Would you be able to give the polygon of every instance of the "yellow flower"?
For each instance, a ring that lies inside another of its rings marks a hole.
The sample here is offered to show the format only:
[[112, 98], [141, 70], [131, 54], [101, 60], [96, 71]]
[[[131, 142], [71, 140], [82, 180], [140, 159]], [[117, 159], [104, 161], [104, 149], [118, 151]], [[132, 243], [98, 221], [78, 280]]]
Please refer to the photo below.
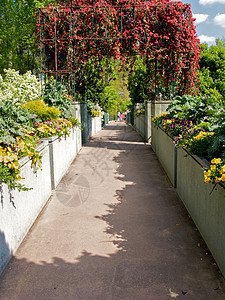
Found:
[[225, 181], [225, 174], [223, 174], [221, 178], [221, 181]]
[[221, 162], [221, 158], [215, 158], [211, 160], [211, 163], [214, 164], [219, 164]]
[[207, 183], [211, 182], [210, 181], [210, 178], [205, 178], [204, 182]]
[[43, 127], [38, 127], [37, 130], [44, 133], [45, 132], [45, 128], [42, 126]]
[[3, 157], [3, 162], [6, 163], [11, 162], [12, 161], [11, 157], [7, 154]]
[[211, 170], [216, 170], [216, 165], [210, 165]]
[[215, 181], [217, 183], [219, 183], [221, 180], [222, 179], [216, 176]]
[[11, 169], [18, 169], [19, 168], [19, 164], [16, 162], [10, 162], [12, 163], [8, 164], [8, 167]]

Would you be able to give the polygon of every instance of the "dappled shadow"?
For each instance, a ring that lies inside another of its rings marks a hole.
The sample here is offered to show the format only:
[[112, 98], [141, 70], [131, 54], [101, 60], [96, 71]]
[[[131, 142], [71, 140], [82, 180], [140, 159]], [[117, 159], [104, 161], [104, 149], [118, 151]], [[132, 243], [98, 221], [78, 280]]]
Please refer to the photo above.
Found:
[[[118, 143], [114, 140], [110, 142], [107, 135], [98, 136], [91, 141], [92, 146], [102, 141], [108, 149], [118, 147], [113, 159], [117, 167], [114, 171], [115, 187], [114, 196], [111, 202], [103, 198], [104, 213], [98, 203], [93, 205], [98, 207], [97, 212], [93, 217], [97, 221], [96, 228], [85, 227], [80, 218], [79, 227], [84, 227], [83, 234], [90, 238], [86, 231], [90, 231], [93, 236], [91, 241], [93, 245], [98, 236], [100, 228], [108, 238], [100, 238], [99, 243], [104, 251], [101, 254], [85, 241], [82, 235], [79, 242], [78, 228], [71, 226], [70, 231], [77, 240], [68, 260], [53, 254], [51, 259], [34, 263], [24, 258], [13, 258], [0, 280], [0, 299], [36, 299], [54, 299], [133, 300], [167, 300], [171, 299], [171, 291], [186, 299], [200, 300], [211, 299], [223, 299], [225, 294], [223, 286], [224, 282], [213, 260], [200, 236], [173, 188], [169, 183], [150, 147], [138, 141], [139, 137], [130, 127], [120, 130], [121, 134], [125, 129], [129, 136], [124, 138], [124, 142], [129, 140], [136, 146], [132, 149], [129, 142]], [[66, 254], [71, 242], [69, 238], [58, 244]], [[73, 224], [68, 210], [64, 211], [64, 222]], [[116, 130], [113, 136], [117, 135], [120, 142], [121, 135]], [[86, 217], [90, 216], [90, 211], [86, 210]], [[78, 245], [82, 250], [77, 254]], [[110, 242], [114, 247], [106, 247]], [[56, 253], [57, 249], [52, 249], [52, 253]], [[79, 212], [85, 211], [83, 207]], [[70, 232], [64, 231], [68, 236]], [[45, 224], [42, 219], [43, 229]], [[33, 241], [38, 242], [34, 237]], [[90, 208], [91, 204], [85, 208]]]

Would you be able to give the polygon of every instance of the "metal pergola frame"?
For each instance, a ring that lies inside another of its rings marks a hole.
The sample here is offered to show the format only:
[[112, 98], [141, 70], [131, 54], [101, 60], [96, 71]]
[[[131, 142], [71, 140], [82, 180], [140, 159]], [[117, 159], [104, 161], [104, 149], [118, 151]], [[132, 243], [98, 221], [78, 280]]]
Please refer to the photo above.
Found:
[[[40, 60], [42, 79], [43, 74], [45, 79], [50, 75], [54, 75], [56, 82], [56, 91], [57, 89], [57, 83], [60, 76], [67, 76], [71, 84], [71, 92], [74, 97], [76, 91], [75, 86], [75, 76], [76, 70], [74, 62], [76, 49], [75, 45], [79, 40], [83, 41], [94, 40], [100, 41], [109, 40], [113, 41], [120, 40], [123, 46], [123, 41], [130, 40], [124, 34], [123, 22], [124, 20], [123, 13], [128, 10], [128, 7], [120, 5], [118, 6], [113, 6], [113, 8], [118, 14], [118, 25], [119, 31], [117, 36], [110, 36], [105, 27], [105, 35], [96, 37], [94, 34], [95, 24], [94, 18], [93, 17], [91, 27], [92, 36], [80, 36], [74, 35], [74, 28], [75, 24], [74, 19], [75, 13], [82, 8], [87, 8], [94, 12], [94, 4], [87, 6], [67, 6], [57, 8], [39, 8], [39, 31], [40, 53]], [[173, 79], [176, 69], [163, 69], [160, 67], [157, 59], [156, 58], [154, 63], [155, 67], [155, 94], [158, 98], [160, 94], [160, 86], [159, 73], [162, 71], [166, 71], [171, 72], [172, 75], [171, 86], [173, 96], [175, 91], [175, 79]], [[61, 19], [64, 23], [61, 13], [65, 12], [69, 13], [66, 19], [66, 26], [68, 27], [69, 33], [67, 37], [63, 38], [57, 35], [57, 21]], [[54, 15], [54, 35], [50, 39], [46, 34], [46, 23], [50, 20], [50, 15]], [[67, 43], [67, 57], [63, 57], [64, 53], [60, 58], [59, 43]], [[138, 9], [146, 6], [144, 5], [130, 5], [129, 11], [131, 7], [135, 18], [135, 14]], [[185, 66], [182, 72], [187, 74], [188, 81], [189, 81], [190, 71], [190, 66]], [[69, 58], [71, 62], [70, 64], [70, 68], [64, 68], [64, 61]], [[168, 5], [154, 5], [154, 12], [157, 16], [158, 7], [165, 7]], [[146, 41], [146, 37], [144, 36], [138, 40]], [[182, 13], [186, 15], [185, 9]], [[68, 53], [70, 49], [70, 54]]]

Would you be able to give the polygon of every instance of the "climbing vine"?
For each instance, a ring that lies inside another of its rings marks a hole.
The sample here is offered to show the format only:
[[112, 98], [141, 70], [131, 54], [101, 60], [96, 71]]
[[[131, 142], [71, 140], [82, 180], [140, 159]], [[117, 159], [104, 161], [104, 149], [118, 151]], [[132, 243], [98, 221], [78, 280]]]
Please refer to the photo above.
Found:
[[84, 0], [73, 0], [68, 2], [64, 1], [57, 5], [43, 8], [39, 10], [37, 21], [37, 30], [40, 37], [40, 48], [43, 65], [43, 72], [55, 74], [59, 76], [67, 73], [74, 74], [84, 66], [91, 57], [95, 57], [96, 61], [100, 61], [103, 57], [120, 59], [124, 63], [138, 55], [145, 56], [148, 74], [151, 79], [151, 88], [157, 92], [157, 88], [164, 90], [166, 95], [172, 91], [181, 94], [194, 91], [196, 70], [198, 66], [199, 48], [199, 41], [196, 34], [190, 4], [185, 4], [181, 1], [159, 0], [146, 1], [136, 0], [124, 0], [110, 1], [100, 0], [96, 1]]

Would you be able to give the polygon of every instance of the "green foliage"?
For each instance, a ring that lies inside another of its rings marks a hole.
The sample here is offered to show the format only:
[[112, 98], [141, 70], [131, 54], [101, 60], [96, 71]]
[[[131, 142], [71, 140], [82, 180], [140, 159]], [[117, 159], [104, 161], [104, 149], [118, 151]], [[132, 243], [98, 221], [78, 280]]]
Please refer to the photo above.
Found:
[[0, 74], [0, 101], [4, 101], [9, 100], [14, 101], [12, 102], [24, 103], [28, 101], [33, 100], [40, 98], [41, 94], [41, 84], [40, 80], [38, 80], [36, 76], [32, 75], [30, 71], [26, 72], [24, 75], [20, 75], [19, 72], [12, 69], [6, 69], [8, 70], [4, 70], [4, 74], [1, 76]]
[[146, 100], [148, 99], [147, 90], [147, 69], [143, 59], [139, 57], [137, 57], [134, 64], [133, 69], [133, 73], [129, 74], [128, 81], [128, 89], [130, 92], [130, 97], [133, 104], [138, 103], [142, 103]]
[[106, 111], [107, 111], [112, 114], [116, 114], [118, 110], [120, 110], [118, 106], [119, 98], [119, 96], [115, 89], [111, 86], [107, 86], [102, 93], [101, 96], [102, 101], [100, 102], [104, 103], [103, 110]]
[[76, 91], [77, 95], [81, 95], [83, 101], [89, 100], [94, 103], [98, 104], [102, 107], [104, 104], [101, 99], [101, 94], [104, 90], [104, 89], [115, 76], [115, 72], [113, 63], [111, 60], [103, 59], [96, 60], [96, 58], [91, 58], [86, 64], [82, 66], [80, 70], [79, 69], [75, 75], [77, 79], [76, 87]]
[[28, 111], [28, 110], [19, 106], [8, 100], [9, 101], [5, 100], [7, 101], [0, 102], [0, 142], [3, 142], [7, 144], [14, 143], [16, 142], [15, 137], [18, 136], [24, 136], [24, 133], [21, 127], [25, 128], [28, 130], [30, 130], [35, 116]]
[[8, 185], [10, 188], [11, 189], [17, 189], [19, 191], [27, 191], [31, 189], [24, 186], [24, 185], [16, 181], [15, 182], [15, 178], [16, 174], [6, 166], [4, 164], [0, 164], [0, 183], [4, 183]]
[[28, 109], [29, 112], [36, 115], [41, 121], [54, 120], [55, 120], [59, 117], [60, 113], [60, 110], [52, 106], [50, 107], [47, 106], [43, 100], [37, 99], [39, 100], [30, 101], [23, 105], [24, 108]]
[[154, 119], [156, 125], [162, 124], [164, 129], [169, 131], [175, 137], [175, 141], [179, 146], [186, 147], [193, 153], [200, 156], [203, 156], [210, 160], [215, 157], [220, 157], [224, 159], [225, 155], [225, 109], [221, 107], [218, 103], [214, 103], [212, 98], [206, 97], [196, 97], [188, 95], [181, 97], [176, 97], [172, 104], [171, 103], [167, 109], [168, 113], [160, 115]]
[[97, 104], [105, 111], [113, 113], [117, 113], [118, 110], [125, 111], [130, 103], [128, 92], [126, 87], [127, 83], [127, 76], [125, 68], [121, 66], [121, 62], [117, 60], [103, 58], [102, 60], [90, 59], [76, 75], [79, 81], [76, 84], [76, 100], [81, 101], [90, 101], [95, 104]]
[[99, 107], [90, 101], [88, 99], [87, 104], [87, 113], [91, 116], [93, 117], [100, 116], [100, 114], [101, 112]]
[[60, 117], [70, 119], [68, 118], [72, 118], [72, 114], [71, 111], [70, 106], [73, 101], [72, 97], [68, 95], [68, 91], [65, 85], [60, 82], [57, 82], [57, 90], [56, 87], [56, 81], [52, 79], [50, 79], [45, 85], [43, 97], [44, 102], [49, 106], [53, 106], [57, 108], [61, 111], [60, 116]]
[[201, 50], [200, 69], [198, 73], [199, 82], [198, 86], [200, 95], [207, 95], [213, 98], [214, 102], [217, 102], [224, 105], [225, 103], [225, 45], [225, 41], [217, 39], [216, 44], [209, 47], [206, 43], [201, 45]]
[[29, 70], [34, 71], [38, 69], [39, 63], [38, 59], [39, 55], [38, 43], [36, 41], [36, 23], [35, 12], [38, 7], [48, 6], [51, 3], [55, 3], [55, 0], [45, 0], [41, 1], [35, 0], [25, 0], [27, 1], [19, 0], [1, 0], [0, 11], [0, 24], [1, 22], [0, 31], [0, 73], [3, 73], [4, 69], [12, 68], [18, 70], [22, 74]]
[[174, 118], [178, 118], [182, 119], [185, 118], [192, 121], [197, 124], [203, 121], [208, 121], [212, 119], [210, 118], [216, 117], [217, 113], [220, 111], [220, 107], [218, 103], [214, 103], [213, 99], [209, 97], [198, 97], [189, 95], [188, 95], [181, 96], [177, 96], [169, 106], [168, 109], [170, 116], [173, 116]]

